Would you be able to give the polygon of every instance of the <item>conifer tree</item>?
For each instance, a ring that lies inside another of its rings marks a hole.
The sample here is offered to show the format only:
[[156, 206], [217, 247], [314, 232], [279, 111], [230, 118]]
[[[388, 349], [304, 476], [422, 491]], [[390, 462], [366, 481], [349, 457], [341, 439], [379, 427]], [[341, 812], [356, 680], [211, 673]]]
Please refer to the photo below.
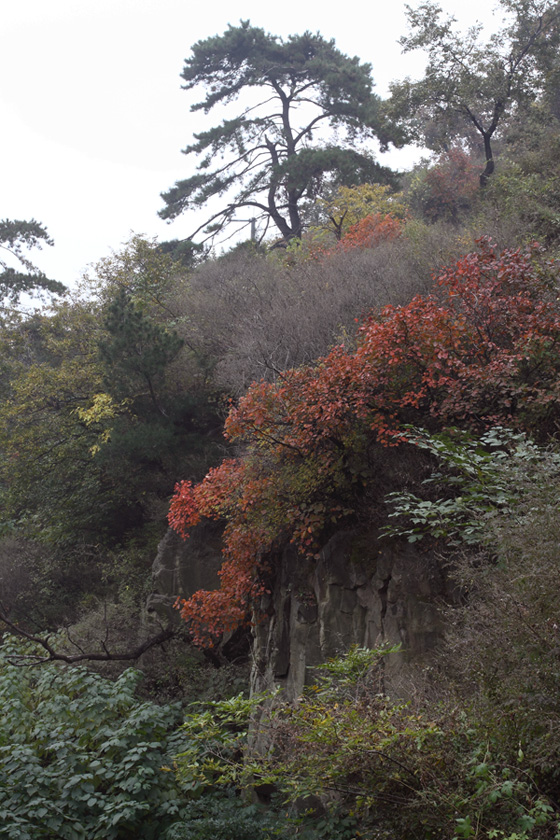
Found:
[[[174, 219], [186, 210], [200, 208], [212, 199], [224, 197], [224, 205], [201, 223], [191, 238], [204, 230], [208, 239], [220, 232], [235, 219], [238, 210], [274, 224], [285, 241], [302, 234], [302, 204], [318, 195], [326, 179], [345, 184], [391, 180], [391, 173], [374, 161], [370, 147], [360, 148], [360, 142], [379, 141], [382, 148], [399, 141], [399, 134], [384, 118], [379, 97], [374, 94], [370, 65], [340, 53], [334, 42], [309, 32], [283, 40], [243, 21], [222, 34], [195, 43], [183, 69], [184, 89], [204, 88], [204, 96], [190, 110], [208, 113], [217, 106], [242, 100], [243, 106], [238, 116], [228, 117], [213, 127], [194, 135], [194, 141], [184, 150], [186, 155], [200, 155], [197, 174], [178, 182], [162, 196], [166, 205], [159, 213], [163, 219]], [[326, 129], [336, 131], [336, 140], [327, 139]]]

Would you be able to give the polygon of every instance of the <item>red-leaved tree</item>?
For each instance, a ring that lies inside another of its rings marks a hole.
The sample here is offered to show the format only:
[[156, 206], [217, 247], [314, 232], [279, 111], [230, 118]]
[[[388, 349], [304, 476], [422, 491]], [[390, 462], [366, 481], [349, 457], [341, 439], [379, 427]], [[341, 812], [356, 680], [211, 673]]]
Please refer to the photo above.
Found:
[[310, 235], [302, 240], [301, 249], [298, 254], [299, 259], [316, 261], [320, 262], [333, 256], [352, 249], [359, 249], [374, 248], [385, 242], [393, 240], [402, 234], [405, 226], [405, 220], [389, 213], [371, 213], [349, 227], [345, 234], [335, 242], [330, 241], [330, 235], [325, 237], [324, 231], [319, 230], [319, 235]]
[[454, 223], [458, 222], [462, 214], [469, 210], [479, 192], [480, 182], [480, 166], [461, 148], [452, 148], [439, 156], [432, 168], [421, 171], [413, 182], [410, 197], [413, 206], [431, 221], [444, 220]]
[[417, 296], [404, 307], [389, 306], [373, 314], [359, 327], [355, 350], [338, 346], [314, 365], [287, 371], [279, 383], [256, 383], [230, 412], [224, 429], [227, 438], [242, 445], [246, 454], [211, 471], [199, 485], [178, 484], [168, 519], [172, 527], [184, 536], [204, 517], [226, 520], [220, 591], [200, 592], [179, 604], [197, 644], [208, 644], [246, 620], [267, 586], [267, 565], [276, 548], [290, 540], [301, 553], [315, 555], [324, 529], [352, 514], [373, 477], [362, 466], [373, 447], [397, 446], [407, 440], [407, 424], [433, 429], [456, 426], [478, 431], [498, 423], [526, 429], [541, 437], [557, 432], [560, 415], [560, 306], [558, 298], [558, 265], [544, 258], [537, 246], [498, 254], [489, 240], [480, 241], [478, 252], [469, 254], [441, 274], [431, 296]]

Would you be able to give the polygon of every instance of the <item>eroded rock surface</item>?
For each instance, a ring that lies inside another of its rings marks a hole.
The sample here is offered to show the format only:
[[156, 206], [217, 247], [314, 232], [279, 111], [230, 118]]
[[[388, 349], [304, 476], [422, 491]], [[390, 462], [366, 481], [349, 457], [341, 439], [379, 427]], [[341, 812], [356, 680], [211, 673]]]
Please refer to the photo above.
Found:
[[387, 658], [385, 678], [387, 692], [408, 695], [411, 666], [419, 665], [441, 636], [443, 627], [438, 606], [449, 595], [447, 582], [437, 558], [431, 552], [421, 553], [414, 546], [398, 541], [378, 540], [376, 533], [339, 532], [329, 541], [316, 561], [302, 559], [289, 547], [283, 553], [278, 581], [269, 602], [264, 605], [268, 617], [254, 629], [252, 689], [256, 691], [279, 686], [285, 689], [288, 698], [294, 699], [313, 678], [313, 666], [347, 650], [353, 644], [372, 648], [383, 642], [402, 645], [402, 652]]

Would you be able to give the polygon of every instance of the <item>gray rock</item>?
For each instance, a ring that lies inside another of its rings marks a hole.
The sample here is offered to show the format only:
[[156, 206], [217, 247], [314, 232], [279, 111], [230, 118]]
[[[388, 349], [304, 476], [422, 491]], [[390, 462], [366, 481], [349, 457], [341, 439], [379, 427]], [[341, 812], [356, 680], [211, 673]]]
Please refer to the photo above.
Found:
[[347, 650], [354, 644], [371, 648], [383, 643], [402, 646], [400, 653], [389, 656], [385, 663], [385, 691], [401, 695], [408, 693], [406, 682], [413, 668], [423, 661], [441, 637], [443, 628], [438, 606], [449, 595], [447, 582], [437, 557], [431, 552], [420, 553], [414, 546], [398, 541], [378, 540], [376, 533], [366, 534], [346, 531], [338, 533], [326, 544], [317, 561], [297, 556], [292, 548], [287, 548], [279, 559], [280, 569], [267, 619], [256, 624], [254, 632], [252, 690], [257, 691], [282, 687], [289, 699], [295, 699], [313, 678], [313, 667]]

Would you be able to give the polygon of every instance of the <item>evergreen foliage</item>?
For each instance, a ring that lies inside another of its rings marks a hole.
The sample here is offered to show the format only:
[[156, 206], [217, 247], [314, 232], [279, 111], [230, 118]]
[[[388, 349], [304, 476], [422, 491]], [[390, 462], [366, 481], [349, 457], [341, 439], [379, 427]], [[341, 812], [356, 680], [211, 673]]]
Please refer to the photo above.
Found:
[[49, 236], [45, 227], [33, 219], [30, 221], [5, 219], [0, 221], [0, 250], [7, 252], [15, 259], [16, 267], [9, 265], [5, 259], [0, 258], [0, 300], [12, 307], [18, 303], [22, 295], [28, 293], [47, 292], [51, 294], [60, 295], [66, 293], [66, 287], [57, 281], [48, 279], [45, 274], [37, 269], [26, 255], [25, 250], [32, 248], [41, 248], [42, 244], [53, 245], [53, 241]]
[[165, 411], [159, 402], [157, 385], [167, 365], [176, 358], [183, 344], [178, 335], [151, 321], [131, 299], [129, 293], [123, 288], [119, 288], [109, 306], [104, 325], [109, 336], [99, 342], [99, 349], [106, 373], [104, 383], [109, 393], [118, 399], [147, 391], [156, 411], [165, 415]]
[[[197, 174], [179, 182], [162, 196], [167, 204], [159, 215], [172, 220], [187, 209], [204, 206], [211, 198], [225, 196], [225, 206], [194, 230], [191, 239], [204, 229], [209, 238], [235, 219], [240, 208], [274, 224], [285, 241], [302, 235], [302, 202], [316, 199], [327, 182], [354, 184], [366, 181], [391, 181], [391, 173], [376, 163], [367, 151], [361, 151], [357, 143], [377, 137], [384, 148], [391, 142], [400, 142], [399, 131], [382, 116], [379, 98], [372, 92], [371, 67], [341, 53], [332, 42], [309, 32], [283, 40], [243, 21], [220, 35], [196, 42], [181, 74], [187, 91], [203, 85], [205, 96], [190, 109], [209, 113], [214, 107], [235, 102], [240, 95], [256, 94], [240, 114], [196, 135], [184, 153], [201, 155]], [[313, 141], [314, 134], [325, 135], [326, 127], [336, 129], [337, 141]]]

